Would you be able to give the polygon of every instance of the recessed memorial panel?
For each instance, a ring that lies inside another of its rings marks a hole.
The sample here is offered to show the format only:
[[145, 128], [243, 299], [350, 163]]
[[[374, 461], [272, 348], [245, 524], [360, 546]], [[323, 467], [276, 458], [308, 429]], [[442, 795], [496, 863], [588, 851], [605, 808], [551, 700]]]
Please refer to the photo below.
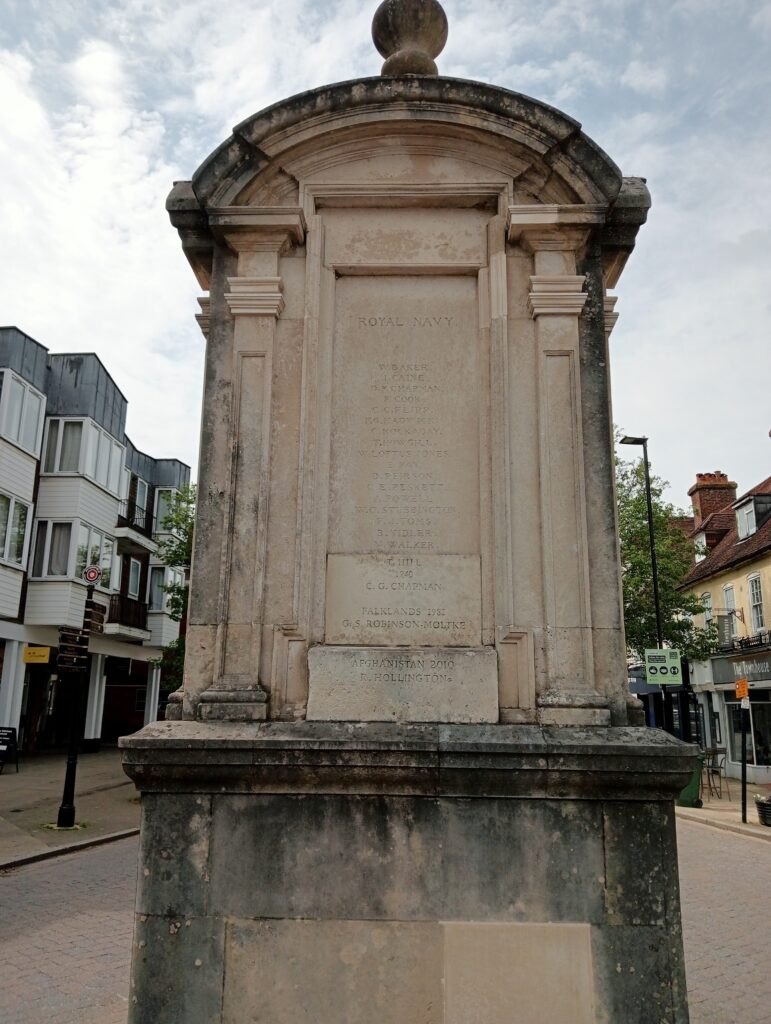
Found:
[[337, 281], [335, 308], [329, 538], [329, 553], [480, 554], [479, 445], [480, 391], [475, 278], [468, 276], [413, 276], [343, 277]]

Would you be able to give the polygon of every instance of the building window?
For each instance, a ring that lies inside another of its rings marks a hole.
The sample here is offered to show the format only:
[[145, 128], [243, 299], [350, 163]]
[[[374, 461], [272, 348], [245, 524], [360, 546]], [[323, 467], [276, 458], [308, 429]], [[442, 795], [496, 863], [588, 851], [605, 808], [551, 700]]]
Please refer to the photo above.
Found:
[[37, 524], [32, 576], [37, 577], [66, 577], [70, 575], [69, 568], [72, 531], [73, 524], [69, 522], [61, 522], [39, 521]]
[[173, 497], [175, 493], [172, 489], [157, 489], [155, 503], [155, 531], [160, 533], [169, 532], [168, 528], [164, 525], [165, 521], [172, 509]]
[[728, 586], [724, 588], [724, 601], [726, 613], [729, 617], [730, 623], [730, 633], [731, 637], [735, 637], [738, 631], [737, 626], [737, 615], [736, 611], [734, 590], [733, 586]]
[[123, 465], [123, 447], [108, 434], [89, 420], [75, 419], [51, 418], [48, 422], [43, 469], [47, 473], [82, 473], [107, 490], [117, 496], [121, 486], [121, 472]]
[[712, 624], [713, 618], [712, 597], [709, 592], [706, 592], [701, 595], [701, 598], [704, 610], [704, 625], [707, 630]]
[[76, 556], [75, 575], [81, 577], [86, 567], [92, 565], [99, 566], [103, 572], [98, 583], [101, 588], [110, 589], [112, 576], [112, 568], [114, 545], [113, 539], [85, 523], [80, 523], [78, 533], [78, 543]]
[[44, 408], [44, 399], [42, 395], [20, 378], [8, 370], [0, 371], [0, 434], [37, 457], [39, 450]]
[[141, 564], [137, 559], [129, 558], [129, 571], [127, 589], [128, 596], [134, 599], [139, 599], [141, 568]]
[[26, 562], [28, 528], [30, 520], [29, 512], [31, 508], [28, 504], [8, 495], [0, 493], [0, 559], [18, 566], [24, 566]]
[[80, 458], [83, 427], [83, 420], [68, 420], [56, 418], [48, 421], [43, 470], [47, 473], [78, 473], [80, 469]]
[[165, 601], [165, 569], [161, 566], [156, 566], [151, 568], [150, 573], [150, 579], [148, 595], [148, 605], [150, 610], [155, 611], [160, 611], [164, 609]]
[[[81, 578], [83, 570], [89, 565], [97, 565], [103, 570], [98, 586], [104, 589], [111, 588], [114, 539], [85, 523], [38, 521], [36, 526], [35, 545], [32, 567], [32, 576], [37, 578], [56, 577]], [[77, 542], [73, 550], [73, 538]]]
[[755, 575], [749, 578], [749, 599], [751, 614], [752, 632], [756, 633], [764, 627], [763, 607], [761, 581], [759, 575]]
[[144, 518], [144, 514], [147, 508], [148, 498], [148, 486], [147, 482], [137, 477], [136, 492], [136, 497], [135, 502], [138, 516]]
[[754, 501], [750, 501], [736, 510], [738, 536], [740, 540], [746, 539], [756, 532], [756, 526]]

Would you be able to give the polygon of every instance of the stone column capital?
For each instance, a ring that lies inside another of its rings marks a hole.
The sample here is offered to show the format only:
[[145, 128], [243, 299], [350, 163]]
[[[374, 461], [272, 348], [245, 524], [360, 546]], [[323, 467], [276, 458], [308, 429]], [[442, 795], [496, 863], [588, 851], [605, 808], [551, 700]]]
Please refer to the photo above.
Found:
[[232, 315], [250, 315], [279, 317], [284, 308], [283, 283], [280, 276], [268, 276], [264, 277], [228, 277], [230, 291], [224, 295]]
[[306, 224], [303, 212], [300, 208], [272, 208], [231, 207], [209, 211], [209, 222], [215, 234], [221, 237], [232, 250], [239, 254], [250, 252], [268, 252], [280, 255], [293, 245], [302, 245], [305, 239]]
[[578, 316], [582, 312], [587, 296], [583, 289], [585, 275], [531, 275], [531, 291], [528, 297], [528, 310], [532, 319], [544, 315]]
[[533, 253], [548, 251], [577, 251], [585, 245], [593, 227], [605, 223], [606, 207], [601, 204], [578, 204], [574, 205], [536, 204], [538, 205], [509, 206], [507, 214], [507, 235], [509, 242], [517, 242], [527, 251]]

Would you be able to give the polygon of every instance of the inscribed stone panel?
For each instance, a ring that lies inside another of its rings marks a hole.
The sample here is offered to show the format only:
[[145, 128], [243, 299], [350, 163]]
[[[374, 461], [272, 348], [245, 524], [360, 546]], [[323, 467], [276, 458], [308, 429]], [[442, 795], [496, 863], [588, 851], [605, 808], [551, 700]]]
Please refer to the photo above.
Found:
[[327, 570], [326, 619], [325, 639], [327, 644], [396, 644], [462, 646], [472, 646], [481, 644], [481, 560], [475, 555], [421, 555], [329, 555]]
[[329, 551], [333, 553], [480, 554], [479, 477], [479, 410], [480, 406], [475, 279], [467, 276], [423, 276], [341, 277], [336, 290], [330, 492]]

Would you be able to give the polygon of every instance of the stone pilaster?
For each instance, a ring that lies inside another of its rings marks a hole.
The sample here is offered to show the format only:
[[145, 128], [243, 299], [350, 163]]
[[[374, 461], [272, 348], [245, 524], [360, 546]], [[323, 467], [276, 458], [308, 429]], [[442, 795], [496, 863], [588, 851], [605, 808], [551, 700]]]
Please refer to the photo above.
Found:
[[304, 223], [299, 210], [228, 210], [226, 214], [211, 214], [211, 224], [237, 256], [237, 275], [229, 278], [225, 299], [233, 324], [230, 435], [228, 445], [230, 461], [219, 586], [219, 609], [212, 685], [202, 693], [197, 715], [201, 718], [249, 721], [265, 719], [267, 695], [257, 678], [261, 655], [268, 507], [270, 488], [270, 435], [274, 349], [277, 320], [284, 309], [283, 284], [279, 271], [279, 256], [304, 237]]
[[586, 509], [586, 482], [583, 459], [579, 341], [579, 318], [586, 302], [585, 277], [576, 273], [577, 261], [586, 246], [592, 224], [601, 220], [601, 212], [590, 207], [511, 208], [509, 218], [509, 236], [532, 255], [535, 274], [531, 275], [527, 309], [535, 324], [540, 494], [540, 540], [544, 594], [541, 672], [537, 697], [538, 720], [544, 724], [582, 724], [601, 725], [609, 723], [608, 699], [595, 688]]

